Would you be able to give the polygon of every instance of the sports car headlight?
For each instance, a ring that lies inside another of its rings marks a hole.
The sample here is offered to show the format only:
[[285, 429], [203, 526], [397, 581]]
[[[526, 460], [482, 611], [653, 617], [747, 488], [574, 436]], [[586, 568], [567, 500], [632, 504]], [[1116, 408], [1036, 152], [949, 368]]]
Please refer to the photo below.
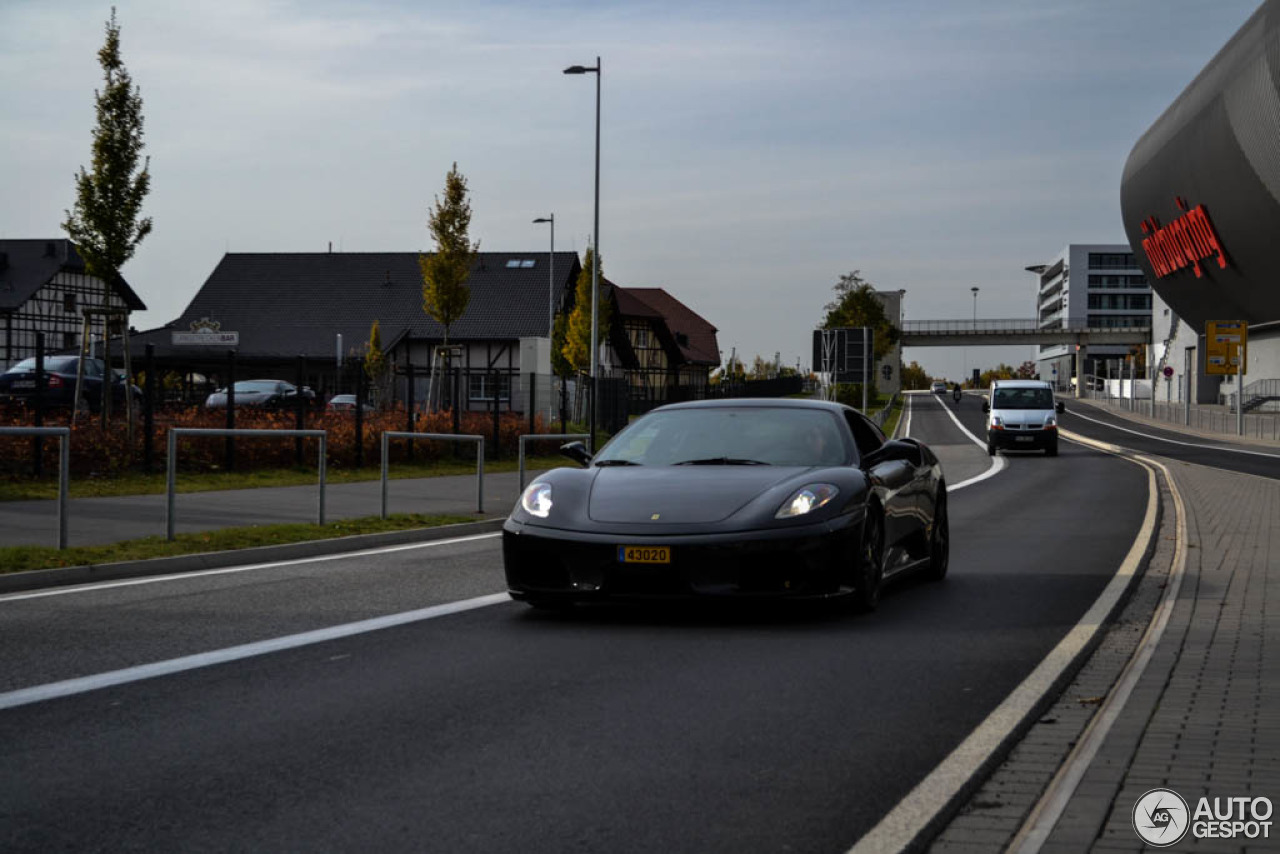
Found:
[[804, 486], [791, 495], [776, 513], [774, 518], [781, 519], [790, 518], [807, 514], [826, 505], [838, 495], [838, 489], [835, 485], [824, 483], [817, 483]]
[[535, 517], [544, 518], [548, 517], [552, 507], [552, 489], [550, 484], [546, 483], [535, 482], [525, 489], [521, 497], [521, 505], [524, 510]]

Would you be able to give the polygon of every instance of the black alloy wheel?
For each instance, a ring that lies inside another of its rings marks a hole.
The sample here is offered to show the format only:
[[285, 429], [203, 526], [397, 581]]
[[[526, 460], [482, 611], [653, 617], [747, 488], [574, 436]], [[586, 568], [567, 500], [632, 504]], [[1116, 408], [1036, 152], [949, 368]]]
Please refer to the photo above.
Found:
[[940, 482], [935, 503], [935, 514], [930, 542], [930, 562], [925, 576], [932, 581], [940, 581], [945, 578], [949, 564], [949, 526], [945, 483]]
[[865, 523], [856, 572], [854, 602], [858, 611], [870, 612], [875, 611], [879, 603], [883, 577], [884, 547], [884, 524], [878, 510], [869, 510]]

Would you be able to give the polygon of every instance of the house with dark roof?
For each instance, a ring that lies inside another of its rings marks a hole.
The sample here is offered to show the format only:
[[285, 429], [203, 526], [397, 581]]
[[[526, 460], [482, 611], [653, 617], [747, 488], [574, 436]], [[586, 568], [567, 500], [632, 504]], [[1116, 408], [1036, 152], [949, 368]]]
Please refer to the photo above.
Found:
[[5, 367], [36, 354], [37, 333], [44, 333], [46, 351], [51, 352], [76, 349], [81, 343], [85, 308], [114, 308], [128, 312], [145, 310], [145, 305], [123, 278], [118, 278], [108, 286], [102, 280], [87, 273], [82, 259], [71, 242], [64, 238], [0, 240], [0, 359]]
[[[374, 320], [379, 322], [383, 353], [394, 366], [414, 365], [417, 379], [413, 399], [421, 401], [435, 346], [444, 343], [445, 329], [424, 312], [418, 252], [366, 253], [227, 253], [177, 320], [134, 337], [134, 353], [151, 344], [160, 370], [196, 371], [224, 377], [228, 347], [175, 342], [175, 333], [213, 331], [236, 334], [236, 377], [294, 379], [298, 356], [307, 360], [306, 381], [322, 393], [337, 391], [337, 360], [362, 354]], [[535, 252], [480, 252], [468, 278], [471, 299], [462, 317], [448, 329], [448, 343], [460, 347], [452, 366], [461, 369], [466, 387], [458, 391], [468, 408], [488, 408], [495, 395], [504, 408], [512, 408], [512, 378], [527, 373], [550, 374], [548, 347], [522, 348], [521, 339], [549, 338], [552, 309], [559, 312], [582, 267], [576, 252]], [[402, 379], [388, 389], [395, 398], [404, 398]], [[191, 335], [178, 335], [178, 342], [191, 342]]]
[[711, 371], [720, 365], [720, 356], [714, 326], [662, 288], [626, 288], [609, 283], [614, 318], [608, 336], [613, 361], [627, 381], [631, 412], [641, 412], [662, 403], [701, 398], [706, 395]]

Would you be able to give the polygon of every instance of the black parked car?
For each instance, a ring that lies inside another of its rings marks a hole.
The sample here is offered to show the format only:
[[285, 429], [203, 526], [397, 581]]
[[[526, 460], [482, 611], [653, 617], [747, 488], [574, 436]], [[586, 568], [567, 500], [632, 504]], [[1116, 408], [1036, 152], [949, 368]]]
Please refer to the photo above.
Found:
[[[266, 408], [277, 408], [293, 406], [299, 397], [298, 389], [291, 383], [270, 379], [259, 379], [235, 382], [235, 401], [237, 407], [246, 406]], [[227, 406], [227, 388], [221, 388], [209, 395], [205, 402], [205, 407], [209, 409], [221, 409]], [[301, 394], [309, 407], [316, 396], [309, 387], [303, 386]]]
[[885, 579], [917, 569], [938, 580], [946, 575], [950, 551], [942, 465], [927, 447], [913, 439], [890, 440], [861, 412], [833, 402], [773, 399], [707, 401], [667, 405], [634, 421], [592, 457], [579, 442], [562, 448], [585, 468], [557, 468], [539, 476], [522, 494], [503, 528], [503, 558], [510, 596], [534, 606], [556, 608], [578, 601], [646, 597], [819, 598], [848, 595], [864, 610], [875, 609]]
[[[74, 398], [79, 356], [54, 355], [45, 358], [45, 406], [53, 408], [71, 408]], [[34, 406], [37, 382], [35, 358], [29, 358], [19, 362], [0, 375], [0, 404], [13, 403]], [[100, 412], [106, 367], [102, 359], [90, 358], [85, 360], [83, 383], [83, 402], [93, 412]], [[123, 412], [125, 383], [122, 375], [112, 370], [113, 407]], [[137, 385], [131, 386], [135, 404], [141, 409], [142, 391]]]

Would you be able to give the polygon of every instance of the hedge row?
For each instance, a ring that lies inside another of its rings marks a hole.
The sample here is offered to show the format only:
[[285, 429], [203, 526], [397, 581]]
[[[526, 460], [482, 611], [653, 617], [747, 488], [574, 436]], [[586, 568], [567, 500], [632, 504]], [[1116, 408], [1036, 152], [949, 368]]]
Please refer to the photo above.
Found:
[[[73, 431], [70, 447], [71, 475], [78, 477], [102, 477], [141, 467], [144, 462], [142, 424], [137, 420], [131, 448], [123, 418], [103, 429], [98, 418], [81, 419]], [[353, 413], [307, 413], [304, 428], [327, 430], [327, 466], [354, 467], [356, 460], [356, 425]], [[288, 438], [237, 437], [235, 441], [235, 469], [246, 470], [288, 467], [295, 464], [295, 440]], [[165, 467], [169, 428], [225, 428], [225, 413], [191, 407], [157, 414], [152, 437], [155, 466]], [[178, 468], [185, 472], [211, 472], [225, 469], [225, 437], [184, 437], [179, 447]], [[404, 409], [367, 413], [363, 420], [364, 465], [378, 465], [383, 431], [405, 431], [408, 425]], [[0, 436], [0, 476], [12, 479], [29, 476], [33, 469], [33, 440], [28, 437]], [[293, 430], [296, 414], [244, 409], [236, 413], [236, 428]], [[517, 454], [517, 436], [528, 432], [528, 417], [506, 412], [499, 419], [498, 454], [511, 458]], [[418, 461], [473, 454], [473, 446], [415, 440], [412, 457]], [[458, 432], [486, 436], [486, 454], [492, 456], [493, 417], [491, 413], [461, 413]], [[416, 416], [415, 432], [454, 433], [453, 414], [447, 411]], [[58, 470], [58, 439], [43, 440], [42, 462], [47, 471]], [[409, 441], [391, 441], [390, 456], [393, 463], [407, 460]], [[31, 426], [30, 415], [13, 414], [0, 417], [1, 426]], [[317, 453], [316, 439], [304, 439], [304, 465], [314, 465]], [[65, 414], [46, 417], [45, 426], [66, 426], [68, 419]], [[547, 432], [540, 417], [535, 417], [535, 432]]]

